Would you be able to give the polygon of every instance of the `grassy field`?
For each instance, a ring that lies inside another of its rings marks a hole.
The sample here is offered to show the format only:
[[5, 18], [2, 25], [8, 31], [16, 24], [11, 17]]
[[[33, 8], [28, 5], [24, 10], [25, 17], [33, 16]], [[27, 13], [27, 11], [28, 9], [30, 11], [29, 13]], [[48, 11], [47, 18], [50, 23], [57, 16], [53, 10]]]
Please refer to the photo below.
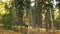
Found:
[[36, 28], [28, 27], [28, 29], [26, 29], [23, 27], [18, 27], [18, 31], [17, 32], [13, 30], [8, 30], [1, 28], [0, 29], [0, 34], [60, 34], [60, 31], [54, 31], [54, 33], [51, 29], [49, 32], [46, 32], [46, 29], [42, 28]]

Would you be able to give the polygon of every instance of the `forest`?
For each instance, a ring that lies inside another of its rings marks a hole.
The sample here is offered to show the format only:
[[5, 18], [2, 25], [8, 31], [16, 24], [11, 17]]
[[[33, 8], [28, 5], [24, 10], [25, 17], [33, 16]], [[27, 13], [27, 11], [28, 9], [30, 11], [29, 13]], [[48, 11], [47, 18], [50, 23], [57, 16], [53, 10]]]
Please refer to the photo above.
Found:
[[0, 0], [0, 34], [60, 34], [60, 0]]

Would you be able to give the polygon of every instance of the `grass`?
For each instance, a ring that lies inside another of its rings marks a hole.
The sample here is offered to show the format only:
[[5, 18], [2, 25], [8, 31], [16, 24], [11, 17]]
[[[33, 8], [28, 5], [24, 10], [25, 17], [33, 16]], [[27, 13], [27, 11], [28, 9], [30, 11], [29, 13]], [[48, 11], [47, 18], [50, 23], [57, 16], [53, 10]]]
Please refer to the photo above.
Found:
[[8, 30], [1, 28], [0, 29], [0, 34], [25, 34], [23, 33], [32, 34], [60, 34], [60, 30], [57, 30], [53, 32], [51, 29], [49, 32], [46, 32], [46, 29], [42, 28], [36, 28], [28, 27], [28, 29], [25, 29], [25, 27], [18, 26], [18, 32], [17, 32], [13, 30]]

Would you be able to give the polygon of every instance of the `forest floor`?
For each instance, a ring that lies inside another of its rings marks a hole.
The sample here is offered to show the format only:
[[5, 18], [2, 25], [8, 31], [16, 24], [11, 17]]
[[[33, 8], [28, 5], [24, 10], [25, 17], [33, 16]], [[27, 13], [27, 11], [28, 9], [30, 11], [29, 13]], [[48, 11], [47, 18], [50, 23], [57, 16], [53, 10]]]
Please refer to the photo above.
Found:
[[52, 30], [51, 30], [47, 32], [46, 33], [46, 29], [42, 28], [36, 28], [28, 27], [28, 29], [27, 29], [20, 27], [19, 27], [17, 32], [13, 30], [7, 30], [2, 28], [2, 30], [0, 27], [0, 34], [60, 34], [60, 30], [59, 32], [58, 30], [53, 32]]

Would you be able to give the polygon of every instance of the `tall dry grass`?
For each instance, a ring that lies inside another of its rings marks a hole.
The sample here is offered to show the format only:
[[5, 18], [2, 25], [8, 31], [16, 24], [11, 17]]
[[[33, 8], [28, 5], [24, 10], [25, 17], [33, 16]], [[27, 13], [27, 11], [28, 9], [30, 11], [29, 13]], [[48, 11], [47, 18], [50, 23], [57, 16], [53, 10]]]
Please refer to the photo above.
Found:
[[0, 34], [60, 34], [60, 31], [53, 31], [55, 32], [51, 31], [46, 31], [46, 29], [42, 28], [36, 28], [28, 27], [28, 29], [24, 27], [20, 27], [19, 25], [18, 30], [18, 32], [11, 30], [5, 30], [1, 31], [0, 29]]

